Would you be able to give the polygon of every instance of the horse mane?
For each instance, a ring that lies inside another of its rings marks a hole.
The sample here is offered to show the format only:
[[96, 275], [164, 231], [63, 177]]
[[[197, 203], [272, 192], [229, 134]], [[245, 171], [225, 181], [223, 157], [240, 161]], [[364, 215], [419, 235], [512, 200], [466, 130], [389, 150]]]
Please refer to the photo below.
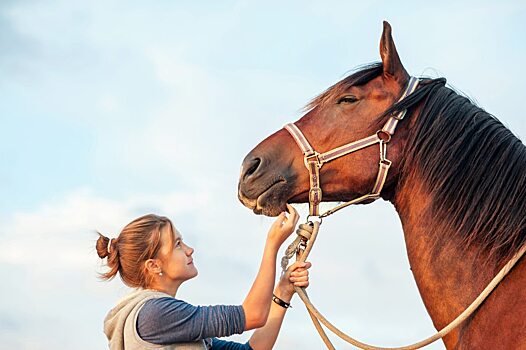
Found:
[[[410, 130], [401, 166], [400, 182], [409, 181], [410, 172], [416, 171], [431, 195], [431, 210], [437, 226], [429, 228], [439, 243], [446, 244], [452, 235], [460, 236], [462, 247], [476, 249], [478, 254], [485, 254], [489, 260], [498, 261], [511, 258], [526, 242], [526, 148], [519, 139], [496, 118], [446, 86], [446, 78], [422, 79], [417, 90], [408, 97], [394, 105], [377, 118], [378, 126], [382, 125], [388, 115], [407, 109], [406, 119], [410, 119], [415, 106], [423, 102], [420, 114]], [[365, 84], [381, 74], [383, 70], [381, 61], [363, 66], [316, 97], [305, 106], [305, 110], [325, 106], [351, 87]]]
[[431, 209], [438, 226], [430, 228], [439, 243], [445, 244], [451, 236], [442, 233], [456, 234], [460, 238], [463, 247], [476, 249], [476, 253], [486, 255], [489, 261], [497, 262], [511, 258], [526, 242], [526, 148], [517, 137], [492, 115], [446, 86], [444, 78], [423, 80], [420, 87], [412, 96], [390, 108], [385, 114], [408, 108], [407, 118], [411, 118], [411, 107], [423, 100], [422, 109], [409, 133], [401, 168], [401, 181], [407, 181], [411, 172], [416, 171], [431, 195]]

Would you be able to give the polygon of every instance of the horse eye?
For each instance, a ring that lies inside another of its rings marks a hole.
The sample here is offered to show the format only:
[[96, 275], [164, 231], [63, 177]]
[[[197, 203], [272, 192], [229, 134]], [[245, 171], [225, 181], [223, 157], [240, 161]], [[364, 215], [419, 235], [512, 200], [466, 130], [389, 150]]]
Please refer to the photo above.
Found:
[[338, 100], [338, 104], [347, 103], [354, 103], [358, 101], [358, 98], [354, 96], [350, 95], [342, 97]]

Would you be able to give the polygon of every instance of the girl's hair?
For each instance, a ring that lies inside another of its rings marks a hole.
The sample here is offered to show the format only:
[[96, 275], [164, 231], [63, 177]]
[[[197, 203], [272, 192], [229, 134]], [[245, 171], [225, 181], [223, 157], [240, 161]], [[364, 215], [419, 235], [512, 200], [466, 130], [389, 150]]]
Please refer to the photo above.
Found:
[[112, 280], [118, 273], [125, 284], [133, 288], [147, 288], [150, 284], [152, 276], [148, 274], [144, 263], [146, 260], [155, 258], [161, 246], [161, 232], [164, 227], [168, 226], [173, 236], [173, 224], [168, 218], [152, 214], [148, 214], [134, 220], [124, 227], [118, 237], [111, 240], [107, 237], [98, 232], [99, 237], [96, 243], [96, 248], [98, 256], [102, 259], [107, 258], [106, 264], [110, 269], [105, 273], [101, 273], [101, 279], [106, 280]]

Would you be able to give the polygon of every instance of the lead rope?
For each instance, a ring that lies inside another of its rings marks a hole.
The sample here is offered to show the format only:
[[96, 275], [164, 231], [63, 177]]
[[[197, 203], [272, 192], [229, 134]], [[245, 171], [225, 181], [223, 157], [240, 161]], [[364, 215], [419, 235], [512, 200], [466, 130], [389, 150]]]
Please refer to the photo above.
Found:
[[[482, 303], [509, 272], [526, 251], [526, 245], [512, 257], [512, 258], [499, 272], [475, 300], [456, 318], [448, 325], [435, 334], [423, 340], [410, 345], [399, 347], [378, 347], [361, 342], [351, 337], [340, 330], [329, 321], [315, 308], [307, 294], [305, 288], [294, 287], [296, 292], [304, 303], [317, 330], [328, 349], [336, 350], [322, 327], [320, 321], [324, 325], [331, 331], [345, 341], [361, 349], [368, 350], [407, 350], [418, 349], [430, 344], [435, 341], [442, 338], [468, 318]], [[296, 232], [298, 236], [294, 242], [287, 249], [287, 253], [282, 260], [282, 264], [283, 272], [286, 268], [289, 260], [295, 252], [297, 261], [301, 262], [305, 262], [315, 242], [322, 221], [315, 221], [304, 224], [300, 224]], [[292, 251], [289, 257], [287, 256]]]

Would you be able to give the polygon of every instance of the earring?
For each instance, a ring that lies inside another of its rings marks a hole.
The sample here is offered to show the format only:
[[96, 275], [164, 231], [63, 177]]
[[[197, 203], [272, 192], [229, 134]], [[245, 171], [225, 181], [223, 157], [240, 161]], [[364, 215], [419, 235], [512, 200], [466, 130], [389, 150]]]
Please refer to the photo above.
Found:
[[159, 276], [162, 276], [163, 275], [162, 272], [159, 272]]

